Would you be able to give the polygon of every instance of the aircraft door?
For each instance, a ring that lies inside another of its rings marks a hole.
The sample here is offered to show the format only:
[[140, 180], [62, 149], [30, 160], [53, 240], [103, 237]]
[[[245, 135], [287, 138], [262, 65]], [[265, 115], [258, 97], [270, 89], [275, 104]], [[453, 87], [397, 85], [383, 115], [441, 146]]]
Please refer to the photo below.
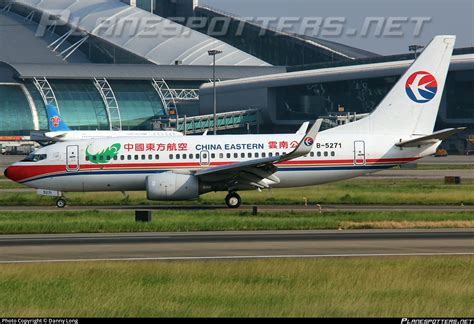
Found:
[[210, 164], [210, 156], [209, 151], [205, 150], [204, 150], [200, 152], [200, 165], [203, 166], [209, 166]]
[[365, 143], [364, 141], [354, 141], [354, 165], [365, 165], [366, 163]]
[[80, 166], [79, 163], [79, 146], [75, 145], [70, 145], [66, 147], [66, 170], [69, 172], [75, 172], [79, 171]]

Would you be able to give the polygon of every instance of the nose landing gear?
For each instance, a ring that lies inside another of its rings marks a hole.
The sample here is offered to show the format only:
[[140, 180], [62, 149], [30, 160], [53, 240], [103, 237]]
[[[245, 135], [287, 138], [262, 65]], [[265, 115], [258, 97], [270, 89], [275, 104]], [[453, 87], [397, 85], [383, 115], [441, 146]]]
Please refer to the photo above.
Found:
[[56, 206], [59, 208], [64, 208], [66, 205], [66, 200], [64, 198], [60, 198], [56, 200]]
[[230, 208], [238, 208], [241, 204], [241, 197], [235, 192], [229, 192], [225, 199], [226, 205]]

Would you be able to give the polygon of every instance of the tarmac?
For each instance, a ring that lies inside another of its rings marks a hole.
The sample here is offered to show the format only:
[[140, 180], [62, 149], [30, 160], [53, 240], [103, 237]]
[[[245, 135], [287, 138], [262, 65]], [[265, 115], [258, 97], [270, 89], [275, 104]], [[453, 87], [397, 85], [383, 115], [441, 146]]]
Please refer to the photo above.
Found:
[[474, 229], [455, 229], [451, 230], [355, 230], [333, 231], [283, 231], [223, 232], [159, 233], [88, 234], [34, 235], [0, 235], [0, 263], [68, 262], [87, 261], [134, 261], [157, 260], [199, 260], [244, 259], [297, 258], [344, 257], [378, 257], [401, 256], [474, 255]]

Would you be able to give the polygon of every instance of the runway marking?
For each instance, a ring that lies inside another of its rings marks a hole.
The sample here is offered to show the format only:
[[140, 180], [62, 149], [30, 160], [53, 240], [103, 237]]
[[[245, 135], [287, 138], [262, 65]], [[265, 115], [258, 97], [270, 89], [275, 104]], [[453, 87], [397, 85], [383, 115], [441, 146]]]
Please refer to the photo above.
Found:
[[133, 258], [108, 258], [86, 259], [56, 259], [34, 260], [22, 260], [0, 261], [0, 264], [16, 264], [39, 263], [51, 263], [74, 262], [94, 262], [117, 261], [189, 261], [222, 260], [234, 260], [257, 259], [279, 259], [302, 258], [326, 258], [333, 257], [331, 258], [340, 257], [376, 257], [399, 256], [467, 256], [474, 255], [474, 252], [459, 252], [455, 253], [443, 252], [435, 252], [431, 253], [398, 253], [366, 254], [328, 254], [306, 255], [283, 255], [251, 256], [253, 255], [245, 256], [213, 256], [191, 257], [155, 257]]

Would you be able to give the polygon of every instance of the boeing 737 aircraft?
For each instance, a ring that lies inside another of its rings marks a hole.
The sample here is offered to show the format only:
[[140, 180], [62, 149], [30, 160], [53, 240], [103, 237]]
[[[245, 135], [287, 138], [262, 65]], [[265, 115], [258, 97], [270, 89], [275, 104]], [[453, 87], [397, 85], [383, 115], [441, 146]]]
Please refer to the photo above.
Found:
[[154, 137], [159, 136], [183, 136], [182, 133], [174, 131], [109, 131], [103, 130], [87, 131], [79, 130], [75, 131], [70, 129], [58, 111], [53, 105], [50, 104], [46, 106], [47, 110], [48, 122], [50, 132], [45, 133], [44, 136], [55, 141], [74, 141], [84, 139], [104, 138], [115, 137], [137, 137], [150, 136]]
[[[226, 204], [234, 208], [240, 206], [241, 200], [237, 192], [243, 190], [305, 186], [320, 184], [355, 177], [409, 162], [434, 154], [442, 140], [462, 130], [462, 128], [433, 131], [455, 41], [455, 36], [437, 36], [410, 67], [372, 113], [364, 119], [320, 132], [321, 119], [303, 134], [191, 136], [127, 137], [61, 142], [39, 149], [24, 160], [8, 167], [4, 174], [12, 180], [37, 188], [68, 192], [144, 190], [149, 200], [180, 200], [197, 198], [202, 194], [213, 191], [227, 191]], [[59, 199], [57, 205], [62, 208], [65, 203], [64, 199]]]

